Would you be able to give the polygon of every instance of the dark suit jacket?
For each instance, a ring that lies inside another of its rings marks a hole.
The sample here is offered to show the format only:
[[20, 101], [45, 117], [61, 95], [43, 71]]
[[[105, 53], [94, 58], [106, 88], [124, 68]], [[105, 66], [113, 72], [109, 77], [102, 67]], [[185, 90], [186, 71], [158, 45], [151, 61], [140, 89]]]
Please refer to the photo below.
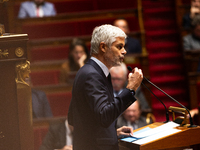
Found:
[[64, 121], [59, 123], [53, 124], [51, 125], [47, 134], [45, 137], [39, 150], [50, 150], [59, 149], [63, 148], [66, 144], [66, 130], [65, 123]]
[[115, 124], [116, 124], [116, 120], [121, 113], [136, 100], [128, 89], [123, 90], [123, 91], [118, 97], [114, 98], [113, 94], [112, 85], [108, 80], [100, 67], [91, 59], [77, 72], [73, 87], [72, 94], [72, 98], [69, 110], [68, 117], [69, 124], [74, 125], [73, 144], [73, 150], [118, 150], [118, 143]]
[[142, 53], [142, 50], [140, 42], [138, 40], [131, 37], [127, 37], [126, 40], [125, 48], [127, 52], [127, 54], [133, 54], [138, 53], [136, 54], [141, 53]]
[[42, 118], [53, 117], [51, 109], [47, 98], [45, 93], [42, 91], [37, 90], [33, 89], [32, 90], [32, 104], [33, 114], [33, 118]]

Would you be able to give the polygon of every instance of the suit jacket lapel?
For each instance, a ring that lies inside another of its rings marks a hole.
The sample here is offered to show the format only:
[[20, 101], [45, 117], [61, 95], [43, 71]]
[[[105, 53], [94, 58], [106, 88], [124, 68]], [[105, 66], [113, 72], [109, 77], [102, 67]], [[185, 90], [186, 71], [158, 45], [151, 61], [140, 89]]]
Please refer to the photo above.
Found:
[[103, 71], [97, 63], [91, 59], [89, 59], [87, 63], [91, 65], [101, 74], [105, 81], [108, 87], [110, 92], [111, 92], [111, 95], [113, 95], [113, 89], [112, 85], [111, 80], [109, 81], [105, 75]]

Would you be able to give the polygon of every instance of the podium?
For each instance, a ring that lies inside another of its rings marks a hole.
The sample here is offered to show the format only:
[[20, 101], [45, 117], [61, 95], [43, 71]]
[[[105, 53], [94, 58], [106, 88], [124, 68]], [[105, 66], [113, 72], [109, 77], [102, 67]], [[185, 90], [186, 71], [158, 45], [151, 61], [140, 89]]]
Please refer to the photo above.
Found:
[[[130, 142], [120, 140], [119, 143], [120, 150], [161, 150], [183, 150], [183, 148], [185, 148], [191, 145], [193, 145], [200, 144], [200, 127], [198, 126], [196, 127], [189, 128], [187, 127], [174, 127], [179, 130], [180, 130], [180, 132], [174, 133], [163, 137], [155, 140], [153, 139], [149, 142], [142, 144], [137, 144]], [[159, 126], [163, 124], [163, 123], [156, 122], [154, 123], [141, 128], [134, 130], [134, 132], [139, 131], [147, 127], [152, 128], [158, 127]]]
[[4, 36], [0, 36], [0, 149], [11, 150], [33, 150], [33, 140], [32, 117], [32, 110], [31, 91], [31, 87], [24, 83], [19, 76], [23, 76], [23, 73], [19, 75], [19, 68], [24, 69], [23, 63], [25, 63], [27, 58], [27, 44], [28, 38], [27, 34], [16, 34], [10, 35], [8, 34]]

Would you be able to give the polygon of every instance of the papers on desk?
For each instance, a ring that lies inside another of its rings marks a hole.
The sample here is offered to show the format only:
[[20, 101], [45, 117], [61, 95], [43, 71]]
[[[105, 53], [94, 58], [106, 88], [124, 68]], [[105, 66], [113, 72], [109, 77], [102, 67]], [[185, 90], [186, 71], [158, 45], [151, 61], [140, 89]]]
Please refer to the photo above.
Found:
[[149, 142], [166, 136], [174, 133], [180, 132], [182, 130], [180, 130], [173, 128], [179, 126], [179, 124], [173, 122], [169, 122], [167, 123], [166, 123], [162, 125], [155, 128], [151, 128], [147, 127], [136, 132], [134, 134], [132, 137], [128, 137], [120, 140], [124, 141], [129, 142], [130, 142], [141, 145]]

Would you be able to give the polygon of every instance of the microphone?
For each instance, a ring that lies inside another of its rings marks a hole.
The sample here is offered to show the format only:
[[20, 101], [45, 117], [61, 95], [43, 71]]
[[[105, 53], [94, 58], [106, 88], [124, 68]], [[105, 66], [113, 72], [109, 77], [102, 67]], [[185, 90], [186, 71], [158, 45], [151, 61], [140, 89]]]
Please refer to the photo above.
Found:
[[[151, 91], [142, 81], [142, 85], [146, 87], [144, 88], [147, 88], [150, 93], [151, 93], [161, 102], [165, 109], [166, 113], [166, 121], [164, 123], [170, 122], [169, 121], [169, 113], [167, 109], [165, 104]], [[129, 66], [126, 68], [131, 72], [132, 72], [132, 68]], [[143, 78], [145, 78], [144, 76]]]
[[[190, 113], [188, 109], [183, 105], [176, 100], [165, 92], [150, 81], [145, 77], [143, 77], [145, 80], [157, 89], [163, 93], [171, 99], [177, 103], [182, 107], [186, 109], [189, 115], [190, 125], [189, 127], [195, 127], [197, 126], [193, 124], [193, 121]], [[167, 118], [168, 110], [167, 111], [166, 107], [163, 102], [160, 101], [157, 97], [157, 95], [156, 97], [165, 107], [166, 113], [166, 117], [167, 121], [166, 119], [167, 123], [169, 120], [169, 114]], [[132, 68], [130, 66], [126, 67], [128, 68], [128, 70], [132, 72]], [[146, 84], [145, 87], [150, 91], [152, 92], [150, 93], [154, 93], [148, 88], [147, 88]], [[144, 85], [143, 81], [142, 84]], [[154, 95], [155, 97], [155, 94], [153, 94]]]

